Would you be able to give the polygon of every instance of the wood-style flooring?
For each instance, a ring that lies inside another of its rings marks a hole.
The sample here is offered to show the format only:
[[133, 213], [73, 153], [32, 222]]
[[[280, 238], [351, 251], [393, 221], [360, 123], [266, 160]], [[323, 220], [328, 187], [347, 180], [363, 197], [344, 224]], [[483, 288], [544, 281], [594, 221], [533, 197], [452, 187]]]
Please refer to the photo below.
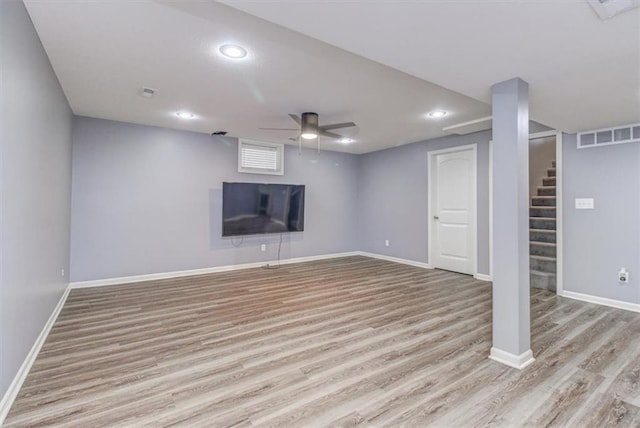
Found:
[[532, 290], [532, 348], [537, 361], [520, 372], [488, 359], [491, 342], [491, 286], [468, 276], [437, 270], [429, 270], [363, 257], [347, 258], [288, 265], [273, 270], [255, 269], [143, 283], [72, 291], [5, 422], [7, 427], [50, 426], [73, 427], [115, 426], [124, 427], [326, 426], [505, 427], [640, 427], [640, 314], [564, 299], [544, 290]]

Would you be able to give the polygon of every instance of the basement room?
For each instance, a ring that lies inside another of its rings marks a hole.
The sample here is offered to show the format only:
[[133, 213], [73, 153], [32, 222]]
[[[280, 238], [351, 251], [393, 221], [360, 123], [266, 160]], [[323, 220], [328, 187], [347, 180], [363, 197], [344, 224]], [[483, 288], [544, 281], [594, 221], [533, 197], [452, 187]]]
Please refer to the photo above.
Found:
[[0, 176], [0, 427], [22, 427], [640, 427], [640, 0], [504, 1], [252, 1], [230, 0], [1, 0]]

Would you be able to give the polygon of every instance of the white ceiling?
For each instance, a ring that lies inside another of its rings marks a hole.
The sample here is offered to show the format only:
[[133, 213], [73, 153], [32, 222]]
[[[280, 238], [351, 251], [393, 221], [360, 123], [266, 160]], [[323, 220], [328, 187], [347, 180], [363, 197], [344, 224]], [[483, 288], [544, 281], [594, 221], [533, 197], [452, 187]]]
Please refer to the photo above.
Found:
[[[569, 132], [640, 121], [640, 15], [638, 9], [602, 22], [585, 1], [426, 1], [404, 2], [378, 1], [226, 1], [231, 7], [212, 1], [24, 1], [74, 113], [80, 115], [210, 133], [222, 129], [234, 136], [289, 143], [295, 131], [263, 131], [259, 127], [296, 127], [287, 113], [319, 112], [321, 124], [354, 120], [360, 128], [355, 144], [343, 145], [323, 138], [323, 149], [362, 153], [441, 136], [443, 127], [490, 115], [490, 85], [517, 76], [530, 83], [531, 117], [537, 121]], [[250, 58], [240, 61], [227, 60], [216, 53], [217, 47], [224, 42], [237, 42], [250, 50]], [[424, 114], [438, 108], [452, 112], [442, 120], [426, 120]], [[154, 99], [141, 98], [137, 93], [143, 85], [160, 90]], [[177, 110], [190, 110], [199, 117], [185, 122], [174, 115]]]
[[601, 21], [586, 0], [547, 1], [543, 0], [517, 1], [478, 0], [440, 1], [314, 1], [302, 0], [268, 1], [222, 0], [227, 4], [360, 55], [487, 103], [491, 101], [490, 88], [492, 84], [517, 76], [530, 83], [530, 115], [537, 121], [561, 130], [569, 132], [640, 122], [640, 9], [632, 10], [606, 21]]

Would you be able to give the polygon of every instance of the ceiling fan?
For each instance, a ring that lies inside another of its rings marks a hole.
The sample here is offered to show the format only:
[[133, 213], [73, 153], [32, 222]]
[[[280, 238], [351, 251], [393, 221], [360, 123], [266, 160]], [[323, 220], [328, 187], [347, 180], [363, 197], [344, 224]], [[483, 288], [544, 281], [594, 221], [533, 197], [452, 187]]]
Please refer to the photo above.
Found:
[[348, 122], [325, 125], [319, 125], [319, 118], [317, 113], [311, 112], [304, 112], [300, 117], [294, 114], [288, 114], [299, 126], [299, 128], [258, 128], [264, 130], [286, 130], [297, 131], [299, 132], [298, 136], [289, 140], [298, 141], [301, 143], [301, 139], [305, 139], [309, 140], [314, 139], [318, 139], [318, 151], [319, 149], [319, 136], [325, 136], [330, 138], [339, 139], [343, 138], [342, 135], [328, 131], [343, 128], [356, 127], [355, 122]]

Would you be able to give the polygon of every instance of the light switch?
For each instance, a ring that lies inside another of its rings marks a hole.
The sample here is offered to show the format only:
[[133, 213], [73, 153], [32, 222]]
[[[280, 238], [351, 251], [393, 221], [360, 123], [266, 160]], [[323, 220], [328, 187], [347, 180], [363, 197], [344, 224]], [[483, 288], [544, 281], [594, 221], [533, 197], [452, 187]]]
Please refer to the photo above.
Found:
[[575, 208], [578, 209], [594, 209], [594, 199], [592, 198], [576, 198], [575, 201]]

